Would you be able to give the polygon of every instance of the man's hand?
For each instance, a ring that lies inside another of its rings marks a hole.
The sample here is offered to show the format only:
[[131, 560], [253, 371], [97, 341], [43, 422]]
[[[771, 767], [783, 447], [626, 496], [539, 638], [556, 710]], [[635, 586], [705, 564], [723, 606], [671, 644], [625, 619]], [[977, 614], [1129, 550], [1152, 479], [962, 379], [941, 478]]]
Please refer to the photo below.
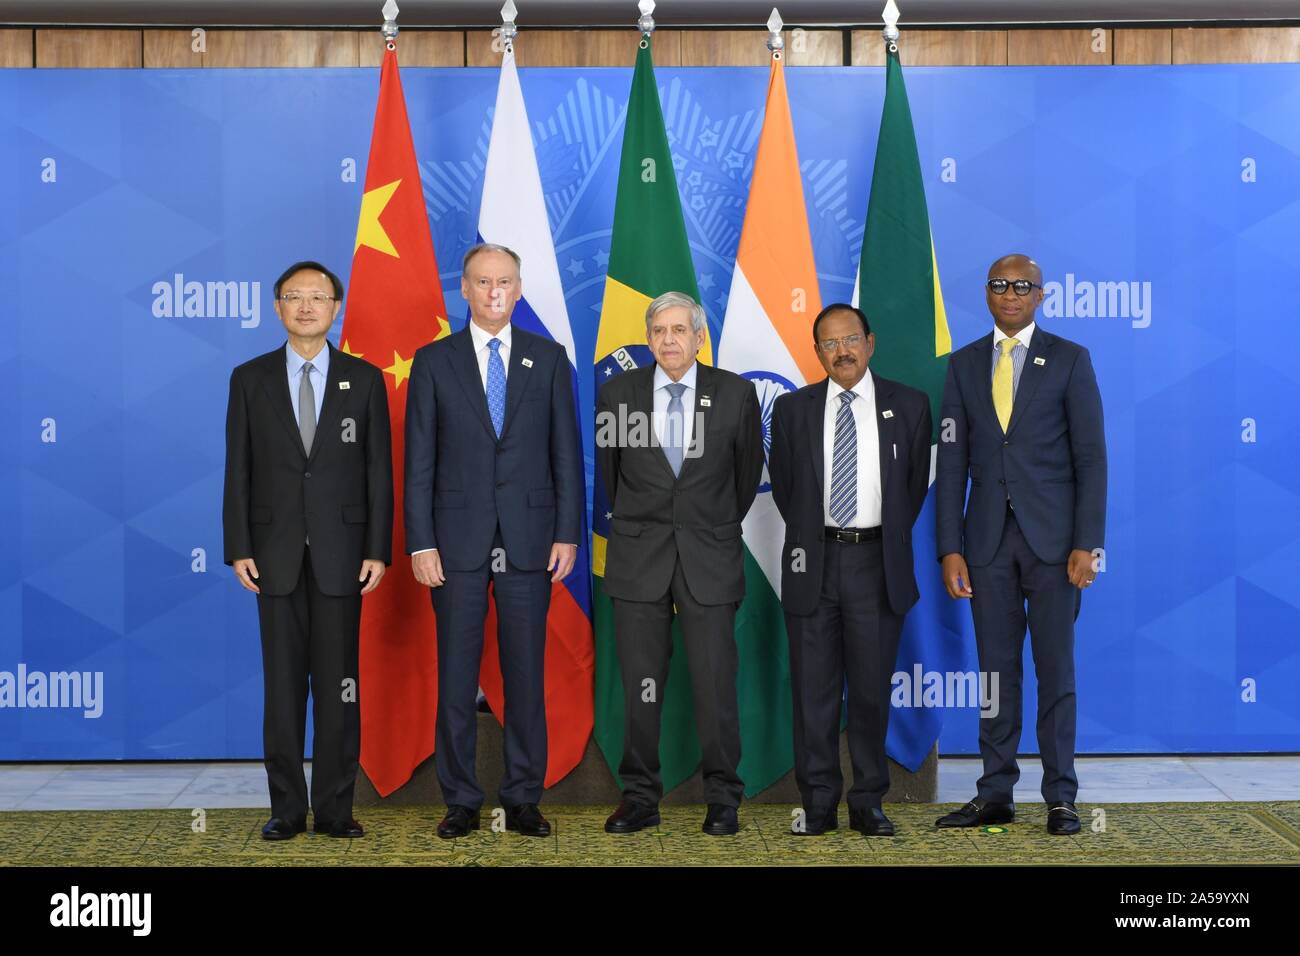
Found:
[[256, 594], [260, 594], [260, 589], [253, 580], [260, 577], [253, 558], [238, 559], [233, 562], [233, 570], [240, 584], [246, 589]]
[[417, 581], [421, 584], [428, 587], [441, 587], [445, 582], [445, 577], [437, 549], [418, 553], [412, 556], [412, 571]]
[[548, 571], [554, 570], [552, 578], [553, 583], [563, 580], [572, 570], [575, 564], [577, 555], [577, 544], [557, 543], [553, 544], [547, 566]]
[[1089, 550], [1075, 549], [1070, 552], [1068, 560], [1067, 572], [1071, 584], [1080, 589], [1084, 589], [1090, 586], [1096, 578], [1096, 571], [1094, 567], [1095, 556]]
[[968, 568], [963, 556], [955, 552], [942, 556], [942, 575], [945, 586], [950, 597], [955, 598], [969, 598], [973, 596], [973, 591], [970, 585], [970, 577]]
[[383, 561], [372, 559], [365, 559], [362, 564], [359, 578], [359, 582], [369, 581], [361, 591], [361, 595], [367, 594], [374, 590], [385, 573], [385, 565]]

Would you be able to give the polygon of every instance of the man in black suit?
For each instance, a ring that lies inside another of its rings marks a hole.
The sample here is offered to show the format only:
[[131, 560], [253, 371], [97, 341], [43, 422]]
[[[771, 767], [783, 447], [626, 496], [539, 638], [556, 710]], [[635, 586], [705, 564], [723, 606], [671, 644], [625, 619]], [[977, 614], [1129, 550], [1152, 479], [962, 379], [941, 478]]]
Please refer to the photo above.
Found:
[[867, 836], [893, 836], [894, 828], [880, 806], [890, 783], [885, 745], [890, 703], [890, 687], [906, 612], [917, 600], [910, 532], [924, 501], [928, 485], [932, 419], [926, 394], [868, 371], [876, 343], [864, 312], [841, 302], [824, 308], [812, 324], [816, 352], [829, 377], [778, 398], [774, 405], [769, 466], [773, 498], [785, 522], [781, 595], [790, 647], [795, 766], [804, 812], [800, 835], [818, 835], [838, 827], [837, 810], [843, 787], [839, 753], [842, 690], [848, 686], [848, 735], [854, 780], [848, 796], [851, 827]]
[[597, 401], [598, 453], [612, 510], [604, 583], [613, 605], [624, 697], [623, 800], [604, 826], [608, 833], [629, 833], [659, 823], [658, 803], [662, 795], [659, 754], [661, 704], [672, 648], [671, 628], [675, 609], [689, 659], [697, 733], [700, 741], [707, 810], [703, 831], [716, 836], [738, 833], [737, 810], [744, 792], [737, 770], [740, 756], [734, 617], [745, 591], [741, 522], [756, 494], [763, 463], [763, 440], [757, 395], [752, 384], [730, 372], [701, 364], [695, 359], [707, 335], [704, 310], [685, 294], [670, 291], [652, 301], [646, 313], [647, 340], [657, 364], [625, 372], [604, 384]]
[[510, 318], [522, 294], [519, 256], [505, 247], [480, 243], [465, 254], [461, 289], [471, 310], [466, 329], [417, 350], [411, 374], [405, 437], [405, 528], [414, 576], [431, 589], [437, 627], [438, 687], [436, 766], [448, 812], [436, 831], [447, 840], [479, 828], [483, 794], [475, 775], [478, 683], [490, 582], [497, 610], [499, 649], [504, 686], [504, 772], [499, 793], [509, 829], [531, 837], [550, 834], [550, 826], [539, 810], [547, 763], [544, 663], [551, 584], [570, 574], [576, 559], [585, 493], [570, 364], [561, 344], [512, 326]]
[[232, 566], [241, 585], [258, 595], [265, 687], [264, 748], [273, 815], [262, 831], [265, 839], [288, 839], [305, 830], [309, 799], [303, 766], [306, 705], [310, 683], [314, 725], [311, 795], [315, 831], [337, 837], [361, 837], [364, 829], [351, 815], [359, 756], [358, 647], [362, 595], [374, 591], [391, 560], [393, 498], [388, 401], [382, 373], [369, 363], [336, 350], [325, 338], [342, 305], [343, 285], [333, 273], [315, 261], [291, 265], [274, 284], [275, 309], [288, 334], [287, 344], [236, 368], [231, 377], [226, 430], [227, 450], [223, 514], [225, 563]]
[[1074, 630], [1082, 592], [1095, 581], [1104, 535], [1107, 470], [1101, 398], [1087, 349], [1035, 326], [1034, 313], [1043, 296], [1041, 269], [1024, 254], [998, 258], [989, 270], [985, 293], [995, 330], [951, 355], [942, 403], [936, 482], [937, 537], [945, 585], [952, 598], [970, 598], [981, 671], [999, 675], [998, 702], [989, 716], [981, 716], [979, 738], [983, 767], [976, 798], [936, 822], [939, 827], [966, 827], [1012, 821], [1015, 811], [1012, 792], [1020, 774], [1015, 758], [1021, 734], [1023, 644], [1028, 624], [1038, 685], [1037, 737], [1043, 766], [1042, 794], [1049, 808], [1047, 830], [1056, 836], [1077, 833], [1081, 826], [1076, 808]]

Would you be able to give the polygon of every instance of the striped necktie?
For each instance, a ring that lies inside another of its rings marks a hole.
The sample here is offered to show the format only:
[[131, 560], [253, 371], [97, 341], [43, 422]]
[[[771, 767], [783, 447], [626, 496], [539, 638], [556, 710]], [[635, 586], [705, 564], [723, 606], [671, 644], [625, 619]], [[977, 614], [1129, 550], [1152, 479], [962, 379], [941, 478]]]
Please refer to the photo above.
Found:
[[840, 528], [850, 527], [857, 513], [857, 443], [856, 422], [850, 405], [857, 395], [851, 390], [840, 394], [841, 406], [836, 416], [834, 437], [830, 515]]

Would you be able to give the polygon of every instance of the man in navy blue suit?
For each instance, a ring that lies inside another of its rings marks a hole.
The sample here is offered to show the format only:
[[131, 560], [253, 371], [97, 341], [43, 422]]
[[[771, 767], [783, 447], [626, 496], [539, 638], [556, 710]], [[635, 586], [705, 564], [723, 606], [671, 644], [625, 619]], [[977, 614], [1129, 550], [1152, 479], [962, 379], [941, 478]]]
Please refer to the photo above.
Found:
[[1060, 836], [1080, 831], [1076, 807], [1074, 629], [1082, 592], [1094, 582], [1103, 543], [1106, 495], [1106, 457], [1101, 399], [1087, 349], [1035, 326], [1034, 313], [1043, 296], [1041, 268], [1026, 255], [1007, 255], [990, 267], [985, 292], [995, 330], [951, 355], [942, 401], [936, 477], [937, 540], [944, 582], [951, 597], [971, 599], [980, 670], [998, 676], [998, 699], [989, 716], [981, 716], [979, 738], [983, 767], [975, 799], [937, 821], [939, 827], [965, 827], [1008, 822], [1014, 818], [1013, 788], [1020, 776], [1015, 758], [1021, 734], [1023, 643], [1028, 624], [1038, 687], [1037, 737], [1043, 766], [1042, 794], [1048, 806], [1047, 832]]
[[562, 345], [512, 326], [510, 318], [522, 294], [519, 256], [505, 247], [482, 243], [470, 249], [463, 262], [462, 293], [469, 304], [470, 320], [464, 330], [418, 349], [412, 366], [405, 432], [405, 537], [416, 580], [431, 588], [437, 626], [438, 698], [435, 765], [448, 810], [437, 835], [450, 840], [479, 827], [483, 794], [475, 775], [477, 688], [490, 582], [497, 610], [499, 647], [505, 695], [504, 732], [505, 769], [499, 795], [506, 812], [506, 828], [526, 835], [546, 836], [551, 828], [539, 810], [547, 762], [544, 668], [547, 617], [552, 583], [568, 576], [576, 559], [585, 494], [569, 357]]

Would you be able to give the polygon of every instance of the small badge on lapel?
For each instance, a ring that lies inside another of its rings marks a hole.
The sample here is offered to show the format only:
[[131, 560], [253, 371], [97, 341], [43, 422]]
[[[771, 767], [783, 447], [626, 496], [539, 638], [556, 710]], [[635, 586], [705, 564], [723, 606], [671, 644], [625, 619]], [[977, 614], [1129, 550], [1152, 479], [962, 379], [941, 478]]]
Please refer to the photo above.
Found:
[[882, 412], [882, 417], [886, 419], [892, 418], [894, 414], [892, 409], [887, 409]]
[[521, 361], [522, 366], [526, 368], [530, 368], [534, 365], [530, 358], [522, 358]]
[[337, 384], [340, 390], [346, 390], [350, 389], [350, 381], [341, 381]]
[[699, 403], [701, 407], [711, 407], [711, 399], [707, 396], [700, 396]]
[[1034, 364], [1039, 366], [1043, 366], [1047, 363], [1044, 357], [1039, 356], [1034, 359]]

